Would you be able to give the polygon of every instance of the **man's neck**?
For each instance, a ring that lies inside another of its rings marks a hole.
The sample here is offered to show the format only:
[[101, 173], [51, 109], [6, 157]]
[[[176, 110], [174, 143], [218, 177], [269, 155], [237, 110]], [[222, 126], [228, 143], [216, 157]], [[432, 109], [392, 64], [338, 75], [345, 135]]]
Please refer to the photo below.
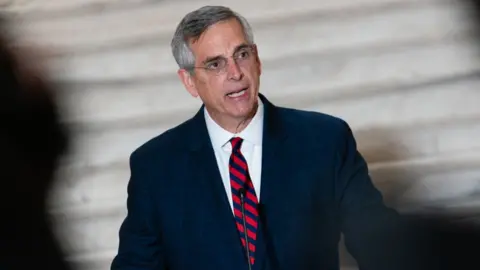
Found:
[[254, 117], [258, 109], [258, 103], [255, 107], [246, 117], [242, 118], [232, 118], [222, 117], [213, 113], [213, 114], [209, 112], [211, 118], [221, 127], [227, 131], [234, 134], [237, 134], [241, 132], [247, 127]]

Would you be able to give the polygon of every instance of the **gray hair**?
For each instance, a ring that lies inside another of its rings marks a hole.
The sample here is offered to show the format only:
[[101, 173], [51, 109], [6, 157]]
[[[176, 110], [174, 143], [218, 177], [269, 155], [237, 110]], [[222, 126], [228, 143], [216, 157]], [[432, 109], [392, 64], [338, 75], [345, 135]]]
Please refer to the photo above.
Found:
[[248, 22], [244, 17], [233, 11], [229, 8], [221, 6], [205, 6], [187, 14], [180, 22], [177, 27], [171, 43], [171, 47], [174, 58], [181, 69], [192, 70], [195, 64], [195, 57], [190, 47], [190, 44], [196, 42], [205, 31], [211, 26], [219, 22], [231, 19], [236, 19], [241, 25], [246, 39], [248, 43], [253, 44], [254, 42], [253, 33], [251, 27]]

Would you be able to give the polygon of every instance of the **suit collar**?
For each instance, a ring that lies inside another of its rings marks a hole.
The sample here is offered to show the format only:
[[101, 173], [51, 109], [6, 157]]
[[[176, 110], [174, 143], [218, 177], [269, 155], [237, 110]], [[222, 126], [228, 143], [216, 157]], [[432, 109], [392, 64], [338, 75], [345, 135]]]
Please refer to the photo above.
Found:
[[213, 120], [207, 110], [204, 107], [204, 116], [207, 128], [213, 147], [217, 149], [222, 147], [229, 143], [230, 139], [237, 136], [242, 138], [243, 140], [252, 144], [261, 146], [263, 137], [264, 108], [263, 103], [259, 98], [258, 106], [257, 110], [254, 116], [246, 128], [237, 134], [232, 133], [224, 129]]
[[[267, 140], [271, 141], [282, 140], [288, 135], [284, 128], [284, 124], [281, 117], [279, 113], [279, 108], [273, 104], [263, 95], [259, 93], [259, 97], [263, 104], [264, 109], [263, 111], [264, 115], [263, 126], [263, 143]], [[203, 147], [207, 146], [211, 146], [212, 142], [211, 142], [209, 134], [204, 115], [205, 105], [202, 105], [193, 118], [190, 119], [190, 124], [197, 135], [193, 137], [190, 141], [190, 149], [194, 151], [198, 150]]]

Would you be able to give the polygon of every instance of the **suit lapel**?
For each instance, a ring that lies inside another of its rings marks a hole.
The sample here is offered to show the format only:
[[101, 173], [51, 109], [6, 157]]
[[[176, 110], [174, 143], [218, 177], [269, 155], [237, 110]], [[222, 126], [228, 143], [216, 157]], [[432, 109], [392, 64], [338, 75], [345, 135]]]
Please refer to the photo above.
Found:
[[201, 109], [192, 120], [195, 125], [194, 131], [198, 134], [192, 142], [191, 152], [192, 166], [195, 173], [198, 177], [196, 187], [200, 188], [198, 193], [200, 198], [195, 198], [197, 205], [201, 212], [205, 212], [205, 218], [211, 220], [208, 224], [209, 228], [200, 228], [210, 235], [204, 238], [210, 240], [209, 247], [215, 247], [215, 250], [211, 252], [224, 259], [220, 260], [225, 263], [220, 269], [232, 269], [232, 266], [240, 266], [244, 264], [245, 268], [239, 267], [245, 269], [247, 266], [240, 240], [236, 227], [235, 222], [218, 167], [214, 152], [210, 141], [203, 114], [203, 105]]
[[285, 151], [278, 151], [286, 148], [283, 144], [287, 136], [287, 134], [284, 129], [281, 117], [278, 114], [278, 109], [264, 97], [260, 95], [264, 104], [265, 112], [262, 153], [262, 164], [261, 187], [261, 194], [260, 198], [262, 205], [269, 203], [276, 203], [283, 196], [284, 184], [286, 181], [285, 177], [289, 170], [288, 157], [284, 156]]
[[284, 129], [281, 117], [278, 114], [278, 109], [272, 104], [262, 95], [260, 95], [265, 108], [262, 154], [262, 169], [260, 199], [260, 232], [258, 242], [262, 244], [257, 249], [257, 257], [256, 270], [260, 270], [268, 264], [273, 269], [277, 269], [277, 255], [275, 250], [271, 232], [272, 223], [271, 220], [277, 220], [281, 213], [274, 210], [282, 207], [279, 205], [285, 197], [288, 187], [287, 183], [289, 171], [288, 157], [284, 156], [284, 152], [278, 150], [284, 148], [282, 145], [286, 138], [287, 134]]

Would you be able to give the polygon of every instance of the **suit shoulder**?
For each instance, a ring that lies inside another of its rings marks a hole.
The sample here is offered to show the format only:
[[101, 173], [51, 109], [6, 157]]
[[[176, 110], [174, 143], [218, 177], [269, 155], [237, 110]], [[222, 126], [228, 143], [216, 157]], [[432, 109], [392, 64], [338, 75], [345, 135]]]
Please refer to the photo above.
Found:
[[324, 113], [315, 111], [311, 111], [288, 108], [280, 108], [281, 115], [286, 121], [287, 125], [302, 130], [307, 130], [314, 133], [320, 132], [324, 133], [327, 132], [331, 134], [333, 133], [339, 135], [349, 131], [350, 129], [349, 125], [346, 121], [339, 117]]
[[344, 120], [338, 117], [324, 113], [319, 112], [285, 108], [281, 108], [281, 117], [290, 135], [295, 141], [302, 142], [302, 145], [307, 145], [310, 147], [321, 148], [325, 151], [329, 149], [333, 152], [344, 151], [347, 144], [356, 143], [353, 133], [348, 123]]

